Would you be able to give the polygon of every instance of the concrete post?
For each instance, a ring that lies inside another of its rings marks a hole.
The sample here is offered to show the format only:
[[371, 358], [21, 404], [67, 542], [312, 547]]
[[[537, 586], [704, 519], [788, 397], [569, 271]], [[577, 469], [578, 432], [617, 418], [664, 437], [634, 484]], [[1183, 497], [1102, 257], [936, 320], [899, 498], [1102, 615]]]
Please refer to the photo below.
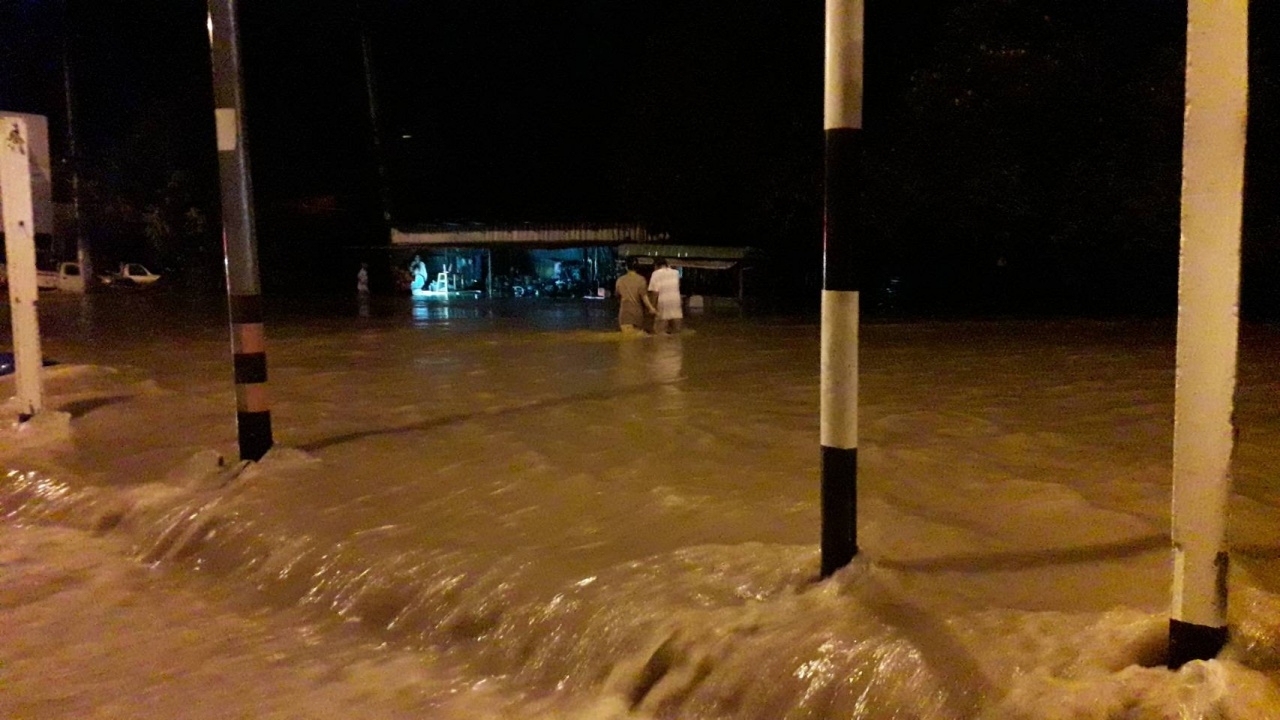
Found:
[[1226, 544], [1226, 521], [1233, 442], [1232, 415], [1236, 375], [1241, 225], [1247, 98], [1247, 0], [1190, 0], [1188, 14], [1179, 297], [1173, 467], [1172, 537], [1174, 573], [1170, 628], [1169, 666], [1177, 667], [1190, 660], [1213, 658], [1226, 642], [1228, 555]]
[[2, 208], [14, 349], [16, 394], [19, 405], [19, 421], [25, 422], [43, 408], [41, 371], [42, 355], [38, 319], [38, 292], [30, 156], [30, 135], [24, 118], [5, 116], [0, 118], [0, 204]]

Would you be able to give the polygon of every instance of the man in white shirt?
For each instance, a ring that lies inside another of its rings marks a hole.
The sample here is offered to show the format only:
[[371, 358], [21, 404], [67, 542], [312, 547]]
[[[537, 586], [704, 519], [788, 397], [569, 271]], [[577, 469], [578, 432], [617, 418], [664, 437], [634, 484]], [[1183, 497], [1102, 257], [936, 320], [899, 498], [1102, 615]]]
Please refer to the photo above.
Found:
[[654, 324], [654, 334], [680, 333], [683, 316], [680, 291], [680, 279], [678, 271], [670, 267], [664, 258], [656, 258], [655, 269], [651, 275], [648, 287], [649, 291], [657, 294], [657, 312]]

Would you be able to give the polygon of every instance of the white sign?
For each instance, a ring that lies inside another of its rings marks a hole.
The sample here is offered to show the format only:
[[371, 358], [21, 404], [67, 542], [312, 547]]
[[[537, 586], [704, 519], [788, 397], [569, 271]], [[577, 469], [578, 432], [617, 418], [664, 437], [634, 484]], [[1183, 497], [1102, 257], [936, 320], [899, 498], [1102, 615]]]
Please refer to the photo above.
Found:
[[[39, 115], [11, 112], [0, 109], [0, 117], [19, 117], [25, 121], [27, 129], [27, 154], [30, 165], [32, 206], [34, 230], [36, 234], [52, 234], [54, 230], [54, 218], [52, 200], [52, 180], [47, 117]], [[3, 201], [0, 199], [0, 224], [4, 216]], [[0, 136], [7, 136], [13, 128], [6, 126]]]

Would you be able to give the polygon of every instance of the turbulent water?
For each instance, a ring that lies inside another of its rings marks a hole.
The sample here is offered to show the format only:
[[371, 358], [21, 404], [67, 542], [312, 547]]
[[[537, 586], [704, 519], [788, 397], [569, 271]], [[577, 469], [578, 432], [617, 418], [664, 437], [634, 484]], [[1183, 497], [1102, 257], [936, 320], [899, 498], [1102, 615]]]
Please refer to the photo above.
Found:
[[[1280, 568], [1273, 531], [1280, 516], [1280, 419], [1276, 406], [1280, 336], [1273, 327], [1246, 327], [1237, 418], [1240, 427], [1233, 512], [1232, 643], [1219, 661], [1161, 668], [1169, 588], [1168, 517], [1173, 387], [1173, 327], [1155, 322], [871, 322], [863, 329], [860, 558], [826, 583], [817, 577], [817, 324], [806, 320], [694, 315], [684, 336], [630, 339], [613, 332], [609, 306], [589, 301], [440, 304], [386, 297], [368, 305], [272, 305], [267, 319], [275, 448], [261, 463], [237, 463], [227, 327], [221, 305], [142, 293], [42, 301], [49, 412], [0, 436], [0, 510], [7, 522], [1, 598], [16, 708], [33, 717], [131, 716], [155, 706], [189, 717], [1133, 718], [1264, 718], [1280, 716]], [[79, 653], [55, 680], [44, 676], [63, 649], [57, 630], [126, 671], [110, 692], [160, 703], [103, 705], [99, 667]], [[106, 605], [110, 626], [67, 617]], [[180, 700], [203, 692], [216, 704], [202, 715]], [[174, 659], [164, 672], [151, 670], [156, 652]]]

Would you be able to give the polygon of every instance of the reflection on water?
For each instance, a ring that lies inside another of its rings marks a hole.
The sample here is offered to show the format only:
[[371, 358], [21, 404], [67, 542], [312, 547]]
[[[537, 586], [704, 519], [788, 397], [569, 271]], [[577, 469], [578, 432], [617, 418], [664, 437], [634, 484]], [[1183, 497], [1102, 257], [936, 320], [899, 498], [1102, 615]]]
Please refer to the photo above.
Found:
[[614, 377], [621, 386], [646, 388], [645, 392], [654, 395], [654, 405], [660, 418], [682, 417], [686, 410], [684, 401], [685, 395], [682, 387], [684, 360], [684, 345], [681, 336], [621, 335], [618, 344], [617, 361], [614, 366]]
[[475, 302], [460, 303], [428, 298], [413, 297], [412, 302], [412, 316], [414, 327], [424, 327], [431, 324], [456, 320], [472, 320], [492, 317], [488, 307]]
[[648, 350], [647, 338], [643, 336], [622, 336], [618, 344], [618, 361], [614, 367], [619, 386], [631, 386], [640, 385], [646, 382], [648, 378], [648, 374], [645, 362], [646, 351]]
[[670, 385], [682, 379], [683, 359], [683, 344], [680, 336], [620, 335], [618, 343], [618, 361], [615, 366], [616, 376], [620, 383], [626, 385], [648, 384], [659, 385]]
[[87, 336], [91, 335], [94, 327], [98, 321], [96, 306], [91, 295], [83, 294], [78, 296], [77, 301], [78, 308], [77, 323], [77, 327], [81, 336]]
[[679, 335], [673, 336], [660, 336], [655, 338], [656, 346], [651, 367], [654, 381], [658, 386], [661, 397], [656, 407], [662, 418], [683, 418], [686, 412], [685, 395], [678, 381], [682, 380], [683, 356], [683, 341]]
[[[527, 298], [415, 298], [398, 295], [375, 295], [352, 297], [346, 294], [263, 298], [268, 337], [276, 336], [272, 329], [283, 326], [288, 330], [303, 327], [343, 327], [352, 317], [378, 325], [403, 325], [419, 329], [462, 324], [474, 330], [605, 331], [616, 329], [616, 306], [598, 300]], [[40, 322], [42, 334], [86, 341], [110, 339], [166, 341], [176, 335], [215, 338], [226, 334], [228, 323], [226, 296], [218, 294], [190, 294], [162, 288], [151, 291], [113, 291], [84, 294], [50, 293], [41, 295]], [[8, 326], [8, 306], [0, 303], [0, 325]]]
[[615, 312], [604, 303], [585, 300], [558, 300], [522, 298], [473, 299], [400, 298], [386, 298], [386, 315], [396, 316], [405, 305], [409, 306], [412, 326], [419, 329], [462, 322], [473, 328], [510, 329], [552, 331], [613, 329]]
[[671, 384], [680, 379], [683, 362], [683, 344], [679, 335], [654, 338], [656, 346], [653, 358], [652, 369], [654, 381], [658, 383]]

